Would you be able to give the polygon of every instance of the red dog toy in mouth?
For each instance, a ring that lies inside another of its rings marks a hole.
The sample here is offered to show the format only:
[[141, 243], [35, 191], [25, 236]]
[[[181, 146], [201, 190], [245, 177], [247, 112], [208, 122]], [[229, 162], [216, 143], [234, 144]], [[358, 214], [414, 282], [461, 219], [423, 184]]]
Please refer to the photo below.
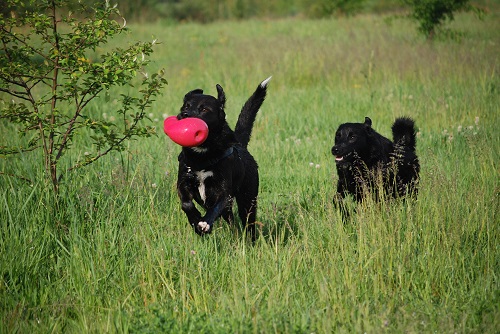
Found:
[[176, 116], [169, 116], [164, 121], [164, 131], [169, 138], [176, 143], [184, 147], [193, 147], [201, 145], [205, 141], [208, 136], [208, 126], [204, 121], [198, 118], [186, 118], [178, 120]]

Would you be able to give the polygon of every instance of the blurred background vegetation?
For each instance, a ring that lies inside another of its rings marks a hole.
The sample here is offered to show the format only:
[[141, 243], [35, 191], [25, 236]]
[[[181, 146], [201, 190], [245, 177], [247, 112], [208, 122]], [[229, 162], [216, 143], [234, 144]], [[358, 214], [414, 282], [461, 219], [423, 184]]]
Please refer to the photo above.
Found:
[[[276, 18], [293, 17], [322, 18], [336, 16], [348, 16], [365, 13], [393, 14], [406, 11], [408, 6], [404, 0], [138, 0], [116, 1], [110, 0], [111, 4], [117, 3], [121, 13], [129, 22], [138, 22], [167, 21], [178, 22], [193, 21], [205, 23], [220, 20], [233, 20], [253, 18]], [[32, 1], [26, 1], [25, 8], [10, 8], [5, 4], [5, 0], [0, 0], [0, 11], [4, 13], [12, 12], [20, 16], [25, 10], [38, 8], [36, 4], [27, 4]], [[500, 7], [499, 0], [478, 0], [470, 1], [472, 5], [482, 9], [487, 13], [491, 8]], [[70, 8], [76, 14], [82, 14], [79, 7], [83, 5], [91, 6], [95, 4], [96, 0], [80, 0], [75, 2], [74, 8]], [[104, 1], [98, 1], [104, 7]]]

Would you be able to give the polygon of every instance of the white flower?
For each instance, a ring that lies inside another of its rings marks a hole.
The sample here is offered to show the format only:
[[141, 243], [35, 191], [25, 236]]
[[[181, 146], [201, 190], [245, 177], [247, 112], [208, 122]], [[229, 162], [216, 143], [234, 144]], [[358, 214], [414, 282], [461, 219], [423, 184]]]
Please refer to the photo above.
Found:
[[150, 186], [153, 188], [157, 188], [157, 184], [155, 183], [154, 183]]
[[313, 167], [314, 165], [313, 161], [312, 163], [311, 161], [309, 164], [310, 167]]

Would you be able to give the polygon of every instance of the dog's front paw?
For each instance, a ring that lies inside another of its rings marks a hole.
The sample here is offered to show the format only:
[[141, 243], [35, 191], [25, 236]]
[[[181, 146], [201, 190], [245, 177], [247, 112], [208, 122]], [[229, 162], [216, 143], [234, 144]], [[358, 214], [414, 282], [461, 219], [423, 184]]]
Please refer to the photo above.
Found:
[[204, 233], [209, 233], [211, 229], [211, 225], [204, 221], [200, 221], [197, 226], [198, 230]]
[[333, 197], [333, 205], [337, 208], [341, 207], [343, 205], [344, 199], [341, 193], [336, 193]]

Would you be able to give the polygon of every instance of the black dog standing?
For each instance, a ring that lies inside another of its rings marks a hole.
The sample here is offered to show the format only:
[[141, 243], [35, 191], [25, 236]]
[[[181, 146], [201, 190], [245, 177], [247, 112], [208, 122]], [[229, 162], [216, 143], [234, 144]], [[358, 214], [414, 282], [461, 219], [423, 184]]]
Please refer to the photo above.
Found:
[[[216, 85], [218, 94], [217, 98], [203, 94], [203, 90], [197, 89], [189, 92], [185, 95], [183, 104], [177, 118], [181, 119], [189, 117], [199, 118], [207, 123], [209, 131], [208, 136], [204, 143], [195, 147], [184, 147], [178, 158], [179, 164], [177, 187], [183, 210], [186, 214], [190, 224], [198, 234], [202, 235], [211, 232], [214, 221], [221, 216], [229, 223], [235, 221], [232, 210], [233, 198], [237, 202], [239, 217], [254, 241], [256, 237], [255, 225], [257, 206], [257, 198], [259, 185], [258, 166], [255, 160], [247, 149], [256, 115], [266, 96], [267, 87], [270, 77], [259, 84], [256, 90], [243, 106], [234, 131], [228, 125], [224, 109], [226, 100], [225, 94], [221, 85]], [[206, 213], [203, 217], [192, 201], [194, 200], [205, 209]]]
[[335, 144], [331, 150], [335, 158], [338, 177], [337, 192], [334, 198], [334, 203], [341, 206], [342, 212], [346, 214], [343, 202], [346, 196], [351, 195], [359, 202], [370, 192], [377, 192], [378, 185], [382, 184], [383, 191], [391, 197], [403, 197], [407, 195], [416, 195], [420, 167], [416, 152], [416, 137], [414, 121], [405, 117], [396, 119], [392, 127], [393, 142], [378, 133], [371, 128], [372, 122], [370, 118], [365, 117], [365, 123], [345, 123], [339, 126], [335, 138]]

